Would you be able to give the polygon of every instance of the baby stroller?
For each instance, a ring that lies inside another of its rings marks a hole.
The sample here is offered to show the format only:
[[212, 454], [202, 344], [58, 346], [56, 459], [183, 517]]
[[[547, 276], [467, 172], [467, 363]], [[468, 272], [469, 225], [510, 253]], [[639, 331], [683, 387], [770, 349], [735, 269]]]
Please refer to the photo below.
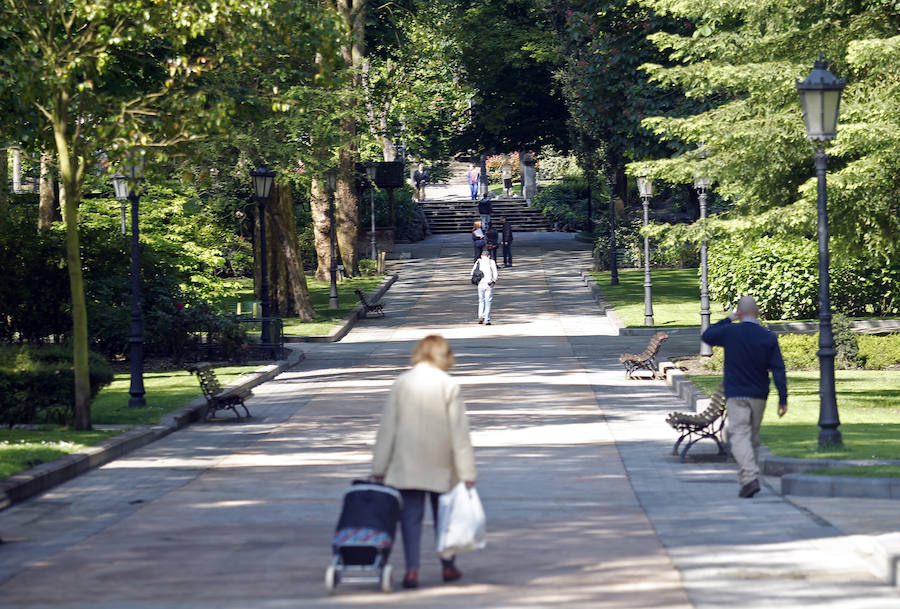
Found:
[[380, 583], [383, 592], [390, 592], [392, 587], [392, 568], [388, 563], [402, 504], [402, 498], [398, 491], [388, 486], [363, 480], [355, 480], [344, 495], [342, 510], [333, 539], [333, 560], [326, 570], [325, 579], [326, 588], [332, 592], [339, 582]]

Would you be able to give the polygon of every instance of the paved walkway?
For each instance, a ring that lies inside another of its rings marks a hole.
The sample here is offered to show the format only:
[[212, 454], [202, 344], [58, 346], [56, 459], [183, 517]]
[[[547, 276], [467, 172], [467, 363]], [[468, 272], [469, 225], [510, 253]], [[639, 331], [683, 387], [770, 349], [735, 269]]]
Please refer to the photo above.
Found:
[[[468, 281], [470, 245], [447, 236], [407, 247], [414, 258], [395, 264], [401, 278], [385, 297], [387, 318], [362, 321], [341, 343], [303, 345], [308, 357], [298, 367], [255, 389], [251, 422], [196, 424], [34, 499], [0, 512], [0, 528], [7, 543], [0, 545], [0, 607], [96, 609], [384, 606], [433, 607], [767, 608], [771, 607], [900, 608], [899, 593], [875, 580], [857, 538], [847, 536], [824, 519], [766, 489], [753, 500], [738, 500], [732, 465], [717, 463], [681, 464], [668, 455], [673, 438], [662, 414], [680, 406], [664, 385], [625, 380], [615, 357], [646, 342], [646, 337], [617, 337], [576, 275], [559, 270], [587, 264], [589, 255], [569, 234], [516, 235], [516, 267], [502, 270], [495, 300], [494, 326], [474, 324], [476, 296]], [[479, 488], [489, 519], [488, 549], [460, 557], [465, 576], [457, 586], [440, 584], [437, 560], [423, 563], [422, 589], [383, 595], [370, 586], [344, 584], [333, 597], [324, 592], [323, 577], [342, 494], [352, 477], [366, 475], [379, 412], [390, 383], [405, 366], [413, 343], [431, 331], [449, 338], [458, 358], [453, 372], [461, 382], [470, 413], [479, 471]], [[696, 342], [688, 337], [669, 340], [668, 349], [690, 352]]]

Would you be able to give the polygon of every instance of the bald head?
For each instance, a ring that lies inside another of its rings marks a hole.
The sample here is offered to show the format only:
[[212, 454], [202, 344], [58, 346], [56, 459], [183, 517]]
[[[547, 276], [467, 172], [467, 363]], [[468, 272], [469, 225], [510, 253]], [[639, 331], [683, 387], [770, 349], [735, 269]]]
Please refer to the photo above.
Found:
[[738, 317], [742, 318], [747, 317], [759, 318], [759, 309], [755, 300], [752, 296], [746, 295], [739, 299], [736, 310]]

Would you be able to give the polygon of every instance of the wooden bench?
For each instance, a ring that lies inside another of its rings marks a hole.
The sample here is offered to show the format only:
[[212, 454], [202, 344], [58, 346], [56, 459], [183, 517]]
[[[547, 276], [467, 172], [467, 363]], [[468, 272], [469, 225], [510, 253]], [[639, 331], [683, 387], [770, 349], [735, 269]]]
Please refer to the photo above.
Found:
[[[204, 421], [209, 420], [220, 410], [231, 409], [238, 418], [252, 416], [243, 401], [253, 395], [251, 389], [223, 389], [210, 364], [206, 363], [200, 363], [187, 368], [190, 373], [197, 375], [203, 394], [207, 401], [207, 406], [203, 417]], [[237, 408], [238, 404], [243, 408], [245, 415], [241, 415]]]
[[705, 438], [713, 439], [717, 446], [719, 455], [725, 455], [725, 450], [721, 440], [722, 432], [725, 422], [726, 401], [724, 395], [724, 386], [720, 384], [713, 395], [710, 404], [703, 412], [696, 414], [677, 412], [671, 412], [665, 421], [681, 434], [673, 448], [673, 455], [678, 454], [680, 445], [687, 439], [686, 443], [681, 452], [680, 459], [683, 463], [690, 448], [699, 441]]
[[649, 370], [656, 379], [658, 366], [656, 358], [662, 343], [669, 338], [665, 332], [657, 332], [652, 337], [647, 347], [641, 354], [637, 355], [626, 353], [620, 354], [619, 361], [626, 367], [626, 378], [634, 378], [633, 373], [638, 370], [642, 369]]
[[368, 313], [372, 312], [383, 317], [385, 315], [382, 303], [370, 304], [367, 300], [364, 293], [360, 290], [356, 288], [355, 292], [364, 308], [363, 316], [367, 318]]

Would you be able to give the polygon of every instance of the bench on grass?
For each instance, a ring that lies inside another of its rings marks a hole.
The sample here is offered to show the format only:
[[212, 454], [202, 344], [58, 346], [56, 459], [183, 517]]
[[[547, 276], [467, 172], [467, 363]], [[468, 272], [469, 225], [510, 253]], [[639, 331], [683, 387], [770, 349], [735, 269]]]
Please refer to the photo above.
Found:
[[679, 447], [686, 439], [687, 442], [681, 451], [680, 460], [684, 461], [687, 453], [692, 446], [704, 438], [712, 439], [717, 445], [719, 455], [725, 455], [725, 450], [721, 440], [722, 431], [725, 423], [726, 400], [724, 394], [724, 386], [720, 384], [711, 398], [710, 404], [703, 412], [695, 414], [678, 412], [671, 412], [667, 417], [666, 422], [681, 434], [673, 448], [673, 455], [679, 454]]
[[633, 373], [640, 369], [649, 370], [656, 379], [658, 366], [656, 358], [662, 343], [669, 338], [665, 332], [657, 332], [652, 337], [647, 347], [642, 353], [637, 355], [626, 353], [620, 354], [619, 361], [626, 367], [626, 378], [634, 378]]
[[368, 317], [368, 313], [372, 312], [383, 317], [385, 314], [383, 308], [383, 304], [379, 303], [374, 304], [370, 304], [367, 300], [364, 293], [360, 290], [356, 288], [355, 292], [364, 308], [364, 317]]
[[[190, 373], [197, 375], [203, 394], [207, 402], [207, 406], [203, 416], [204, 421], [209, 420], [220, 410], [231, 409], [238, 418], [251, 416], [243, 400], [253, 396], [252, 392], [249, 388], [237, 389], [223, 389], [210, 364], [206, 363], [199, 363], [187, 368]], [[241, 415], [237, 408], [238, 404], [242, 407], [245, 414]]]

